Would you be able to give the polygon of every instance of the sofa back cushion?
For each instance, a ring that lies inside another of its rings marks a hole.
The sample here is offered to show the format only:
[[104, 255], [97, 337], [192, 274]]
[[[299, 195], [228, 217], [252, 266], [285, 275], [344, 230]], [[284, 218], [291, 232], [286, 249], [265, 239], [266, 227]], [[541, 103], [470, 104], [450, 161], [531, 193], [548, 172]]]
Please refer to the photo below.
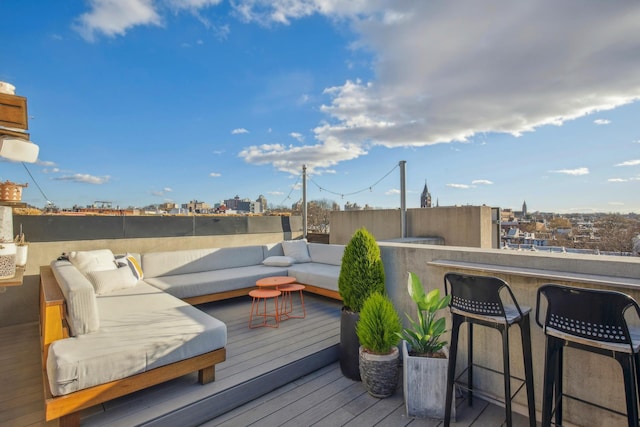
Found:
[[297, 263], [302, 263], [311, 262], [311, 258], [309, 254], [308, 248], [308, 244], [306, 239], [299, 240], [287, 240], [282, 242], [282, 246], [284, 255], [295, 259]]
[[243, 246], [236, 247], [201, 249], [160, 252], [142, 254], [142, 268], [145, 278], [212, 271], [227, 268], [234, 268], [261, 264], [263, 260], [263, 246]]
[[51, 268], [65, 298], [69, 325], [73, 336], [78, 336], [98, 331], [100, 323], [99, 320], [99, 315], [94, 287], [87, 277], [70, 262], [62, 260], [60, 261], [52, 261]]
[[345, 245], [308, 243], [308, 249], [312, 262], [335, 265], [341, 265], [342, 259], [344, 253]]
[[278, 242], [278, 243], [267, 244], [263, 245], [263, 258], [265, 259], [269, 257], [276, 256], [283, 256], [284, 254], [283, 250], [282, 243]]
[[80, 272], [86, 276], [89, 272], [100, 271], [115, 270], [117, 267], [114, 255], [110, 249], [98, 249], [100, 250], [78, 251], [73, 251], [69, 253], [69, 260]]

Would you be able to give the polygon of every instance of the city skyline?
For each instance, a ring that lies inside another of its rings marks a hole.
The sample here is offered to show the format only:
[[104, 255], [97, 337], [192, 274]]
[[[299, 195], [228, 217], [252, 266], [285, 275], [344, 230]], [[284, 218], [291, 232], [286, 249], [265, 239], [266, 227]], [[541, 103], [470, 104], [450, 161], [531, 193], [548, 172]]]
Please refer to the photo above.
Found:
[[482, 205], [518, 209], [526, 199], [530, 212], [640, 212], [640, 130], [637, 124], [640, 108], [640, 45], [640, 4], [634, 3], [613, 5], [570, 1], [559, 4], [514, 4], [492, 1], [471, 5], [460, 2], [401, 3], [391, 2], [308, 1], [132, 0], [49, 2], [7, 1], [0, 3], [0, 13], [8, 19], [0, 30], [6, 59], [0, 66], [0, 80], [16, 85], [16, 94], [28, 98], [30, 138], [40, 146], [40, 158], [34, 165], [0, 161], [0, 181], [29, 182], [22, 200], [36, 206], [45, 206], [48, 200], [60, 207], [89, 204], [106, 199], [121, 207], [201, 200], [212, 204], [236, 194], [254, 201], [262, 193], [272, 205], [290, 205], [301, 198], [300, 179], [303, 164], [308, 169], [307, 198], [393, 209], [400, 206], [399, 161], [406, 161], [407, 207], [416, 209], [426, 179], [435, 205]]

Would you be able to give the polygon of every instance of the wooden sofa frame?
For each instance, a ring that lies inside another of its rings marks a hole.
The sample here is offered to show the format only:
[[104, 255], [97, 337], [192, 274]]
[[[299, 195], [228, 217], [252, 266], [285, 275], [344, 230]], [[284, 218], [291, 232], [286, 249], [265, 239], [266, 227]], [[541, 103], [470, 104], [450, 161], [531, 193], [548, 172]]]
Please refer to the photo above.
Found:
[[45, 403], [45, 418], [48, 422], [59, 418], [59, 425], [63, 427], [80, 425], [80, 411], [87, 408], [193, 372], [198, 370], [198, 381], [202, 384], [206, 384], [215, 380], [215, 365], [226, 360], [226, 349], [222, 348], [197, 356], [150, 370], [146, 372], [122, 379], [99, 385], [60, 396], [53, 396], [49, 388], [46, 363], [50, 344], [57, 340], [69, 337], [69, 328], [65, 317], [66, 309], [64, 297], [50, 266], [42, 266], [40, 270], [40, 324], [41, 346]]
[[[249, 291], [256, 289], [255, 285], [254, 287], [245, 288], [234, 290], [197, 296], [183, 299], [186, 302], [192, 305], [207, 303], [241, 296], [249, 295]], [[312, 285], [304, 284], [306, 292], [312, 293], [336, 300], [342, 301], [340, 294], [336, 291], [326, 289]]]

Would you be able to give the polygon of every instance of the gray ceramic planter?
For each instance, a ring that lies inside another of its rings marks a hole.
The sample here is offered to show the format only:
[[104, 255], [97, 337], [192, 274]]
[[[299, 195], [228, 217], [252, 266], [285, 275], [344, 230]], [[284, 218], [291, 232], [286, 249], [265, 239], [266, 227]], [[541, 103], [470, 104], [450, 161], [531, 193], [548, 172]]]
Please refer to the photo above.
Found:
[[393, 395], [398, 386], [399, 374], [399, 351], [397, 347], [394, 347], [392, 353], [387, 355], [378, 355], [365, 352], [362, 346], [359, 349], [360, 374], [362, 381], [368, 393], [372, 396], [378, 398], [384, 398]]

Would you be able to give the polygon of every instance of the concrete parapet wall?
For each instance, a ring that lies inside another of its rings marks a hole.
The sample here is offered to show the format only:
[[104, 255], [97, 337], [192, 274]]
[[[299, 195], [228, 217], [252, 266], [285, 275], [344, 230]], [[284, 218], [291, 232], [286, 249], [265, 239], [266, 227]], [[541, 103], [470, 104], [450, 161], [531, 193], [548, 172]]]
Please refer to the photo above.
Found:
[[[461, 207], [448, 207], [407, 209], [407, 237], [434, 237], [443, 239], [446, 246], [460, 246], [482, 248], [491, 248], [496, 246], [494, 236], [498, 227], [492, 224], [492, 208], [485, 206], [465, 206]], [[396, 239], [401, 237], [401, 210], [387, 210], [337, 211], [331, 213], [331, 243], [346, 244], [357, 229], [364, 226], [378, 241]]]

